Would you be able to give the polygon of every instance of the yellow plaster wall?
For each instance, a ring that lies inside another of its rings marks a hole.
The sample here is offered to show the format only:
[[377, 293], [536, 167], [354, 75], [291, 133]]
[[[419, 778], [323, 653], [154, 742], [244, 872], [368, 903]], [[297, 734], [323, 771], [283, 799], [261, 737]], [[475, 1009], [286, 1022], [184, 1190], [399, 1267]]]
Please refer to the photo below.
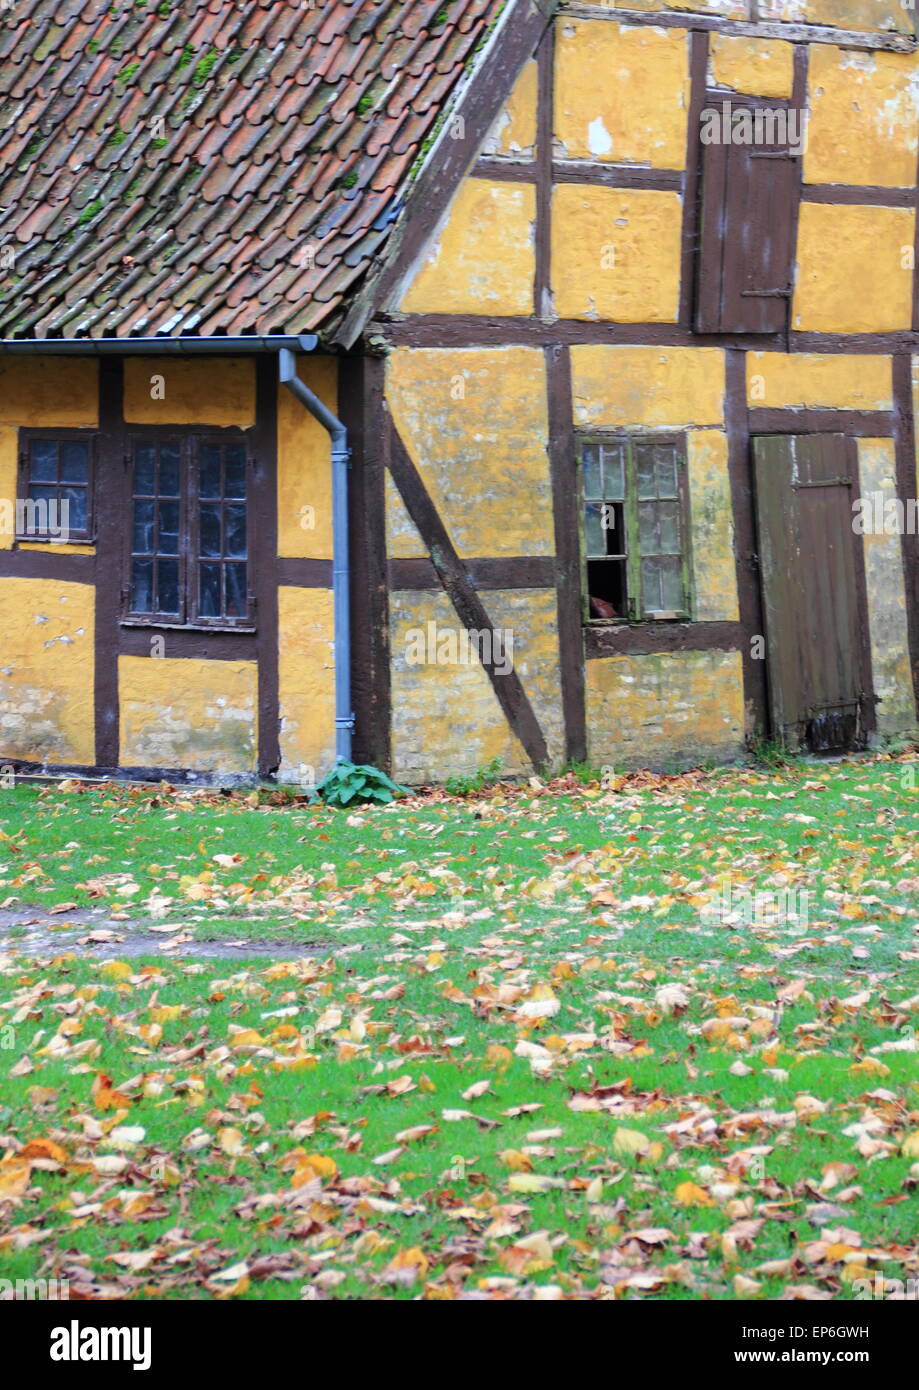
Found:
[[42, 356], [8, 357], [0, 357], [0, 425], [73, 428], [95, 426], [98, 422], [98, 362], [91, 358]]
[[120, 715], [120, 762], [121, 766], [180, 768], [223, 774], [246, 774], [257, 769], [257, 666], [256, 662], [123, 656], [118, 659]]
[[912, 299], [912, 253], [915, 215], [911, 210], [890, 207], [802, 203], [800, 207], [797, 254], [798, 267], [792, 310], [794, 329], [843, 333], [892, 331], [910, 327]]
[[[287, 389], [280, 389], [278, 395], [278, 550], [279, 556], [295, 558], [331, 558], [333, 554], [331, 444], [328, 432]], [[297, 358], [297, 374], [325, 405], [337, 413], [338, 369], [336, 358], [300, 354]]]
[[11, 513], [8, 508], [4, 508], [4, 524], [0, 524], [0, 550], [12, 548], [15, 531], [15, 503], [18, 487], [17, 473], [18, 467], [18, 430], [12, 425], [0, 424], [0, 501], [13, 505]]
[[[127, 357], [124, 366], [124, 419], [131, 423], [163, 425], [199, 424], [248, 428], [255, 424], [255, 366], [253, 358], [193, 357], [160, 356], [156, 357]], [[164, 377], [164, 399], [153, 399], [150, 391], [156, 388], [150, 379]]]
[[526, 63], [507, 101], [493, 124], [481, 150], [482, 154], [492, 156], [505, 156], [516, 159], [532, 158], [535, 150], [537, 126], [538, 67], [535, 58]]
[[919, 131], [919, 60], [915, 53], [908, 54], [842, 49], [833, 45], [813, 44], [809, 52], [808, 87], [809, 120], [803, 166], [805, 182], [910, 187], [916, 182], [917, 135]]
[[892, 358], [879, 354], [790, 354], [771, 352], [751, 352], [746, 354], [747, 401], [751, 407], [778, 408], [808, 408], [866, 410], [892, 410]]
[[742, 657], [739, 652], [690, 651], [673, 653], [592, 659], [586, 662], [586, 693], [589, 760], [595, 765], [632, 766], [658, 766], [672, 762], [690, 765], [709, 757], [723, 759], [740, 754], [744, 740], [744, 714]]
[[281, 587], [279, 591], [279, 702], [281, 765], [279, 773], [280, 780], [306, 782], [314, 778], [319, 781], [335, 763], [334, 624], [332, 591], [324, 589]]
[[[393, 591], [390, 596], [393, 717], [392, 727], [394, 776], [413, 785], [458, 774], [467, 775], [497, 757], [508, 774], [532, 774], [532, 767], [522, 746], [511, 732], [487, 674], [473, 653], [468, 662], [409, 664], [412, 632], [428, 633], [428, 623], [435, 625], [432, 653], [437, 654], [437, 636], [447, 630], [460, 634], [463, 628], [450, 601], [442, 591]], [[483, 592], [483, 602], [492, 622], [504, 632], [512, 633], [512, 660], [546, 738], [551, 762], [558, 763], [563, 759], [564, 739], [559, 681], [555, 590], [519, 590]]]
[[[856, 31], [894, 31], [912, 35], [915, 31], [915, 11], [897, 0], [765, 0], [768, 7], [775, 4], [792, 11], [781, 16], [786, 19]], [[763, 0], [758, 0], [760, 17], [767, 20], [771, 16], [763, 10]]]
[[9, 757], [28, 761], [86, 765], [95, 763], [94, 706], [94, 586], [43, 579], [0, 578], [0, 758]]
[[533, 185], [468, 178], [461, 184], [444, 221], [403, 295], [400, 308], [407, 313], [447, 313], [523, 315], [532, 314], [535, 267], [534, 230], [537, 201]]
[[725, 88], [733, 92], [766, 97], [784, 98], [791, 95], [793, 80], [793, 45], [785, 41], [731, 36], [714, 32], [709, 37], [709, 78], [711, 85]]
[[672, 348], [582, 345], [571, 348], [575, 424], [580, 427], [613, 428], [637, 426], [670, 427], [722, 425], [725, 383], [723, 351], [712, 348]]
[[726, 433], [715, 430], [693, 430], [688, 433], [688, 458], [693, 582], [694, 620], [699, 621], [738, 621], [739, 614], [734, 547], [733, 511], [728, 468], [728, 449]]
[[689, 80], [687, 31], [563, 17], [556, 25], [554, 136], [563, 158], [645, 164], [655, 168], [678, 170], [685, 166]]
[[554, 554], [554, 528], [547, 445], [548, 432], [544, 354], [532, 348], [466, 349], [397, 349], [387, 358], [387, 398], [395, 427], [414, 461], [459, 553], [465, 557]]
[[419, 558], [427, 555], [428, 551], [408, 513], [397, 487], [387, 471], [385, 483], [386, 525], [386, 553], [389, 558]]
[[[878, 731], [882, 734], [908, 734], [916, 729], [916, 714], [909, 656], [904, 574], [900, 534], [863, 534], [870, 644], [874, 693], [879, 699], [876, 709]], [[897, 498], [894, 440], [885, 438], [861, 438], [857, 441], [861, 498], [874, 500], [877, 495], [878, 505], [873, 510], [883, 518], [885, 501]]]
[[552, 206], [552, 285], [557, 313], [564, 318], [629, 322], [675, 322], [678, 316], [680, 287], [682, 198], [677, 192], [651, 190], [627, 190], [563, 183], [554, 188]]

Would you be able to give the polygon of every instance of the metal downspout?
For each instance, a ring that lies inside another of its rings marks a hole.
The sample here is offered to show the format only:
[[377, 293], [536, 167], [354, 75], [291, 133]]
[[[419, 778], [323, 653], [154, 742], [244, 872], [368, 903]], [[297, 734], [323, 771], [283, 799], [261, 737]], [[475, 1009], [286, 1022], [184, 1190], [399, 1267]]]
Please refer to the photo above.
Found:
[[336, 724], [336, 762], [351, 762], [354, 721], [351, 697], [351, 666], [348, 474], [350, 452], [346, 427], [305, 384], [297, 375], [295, 353], [286, 347], [279, 350], [279, 380], [329, 433], [331, 439], [333, 482], [333, 580]]

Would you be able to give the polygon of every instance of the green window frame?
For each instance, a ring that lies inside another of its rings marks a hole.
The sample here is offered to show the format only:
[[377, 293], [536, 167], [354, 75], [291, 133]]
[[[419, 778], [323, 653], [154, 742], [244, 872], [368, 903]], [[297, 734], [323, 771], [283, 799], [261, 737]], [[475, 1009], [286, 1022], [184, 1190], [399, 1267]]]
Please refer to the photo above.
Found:
[[684, 436], [637, 436], [588, 431], [577, 436], [578, 467], [581, 503], [581, 548], [585, 621], [592, 622], [688, 621], [692, 615], [689, 509]]

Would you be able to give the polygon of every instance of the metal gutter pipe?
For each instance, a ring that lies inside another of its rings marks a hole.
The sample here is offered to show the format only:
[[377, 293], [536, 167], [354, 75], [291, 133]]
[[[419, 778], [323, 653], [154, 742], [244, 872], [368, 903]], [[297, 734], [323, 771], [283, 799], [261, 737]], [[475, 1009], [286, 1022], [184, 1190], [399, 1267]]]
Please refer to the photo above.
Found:
[[315, 335], [281, 336], [260, 336], [256, 335], [205, 337], [172, 337], [164, 335], [144, 338], [78, 338], [20, 339], [0, 340], [0, 354], [29, 355], [216, 355], [291, 349], [307, 352], [315, 351], [319, 341]]
[[295, 354], [289, 347], [281, 347], [279, 354], [279, 380], [329, 433], [331, 439], [333, 484], [333, 587], [336, 715], [336, 761], [352, 762], [352, 739], [354, 724], [351, 695], [350, 587], [348, 480], [350, 452], [346, 427], [305, 384], [297, 375]]

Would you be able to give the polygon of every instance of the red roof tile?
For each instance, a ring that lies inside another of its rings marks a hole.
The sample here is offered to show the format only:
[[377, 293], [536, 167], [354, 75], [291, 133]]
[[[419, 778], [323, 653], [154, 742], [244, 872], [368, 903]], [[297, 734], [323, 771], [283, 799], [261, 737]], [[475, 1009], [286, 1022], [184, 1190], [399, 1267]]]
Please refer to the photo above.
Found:
[[7, 117], [0, 134], [0, 246], [15, 249], [14, 265], [0, 271], [0, 337], [208, 333], [292, 333], [331, 328], [381, 252], [416, 159], [504, 0], [336, 0], [321, 4], [252, 0], [21, 0], [0, 13], [0, 94]]

